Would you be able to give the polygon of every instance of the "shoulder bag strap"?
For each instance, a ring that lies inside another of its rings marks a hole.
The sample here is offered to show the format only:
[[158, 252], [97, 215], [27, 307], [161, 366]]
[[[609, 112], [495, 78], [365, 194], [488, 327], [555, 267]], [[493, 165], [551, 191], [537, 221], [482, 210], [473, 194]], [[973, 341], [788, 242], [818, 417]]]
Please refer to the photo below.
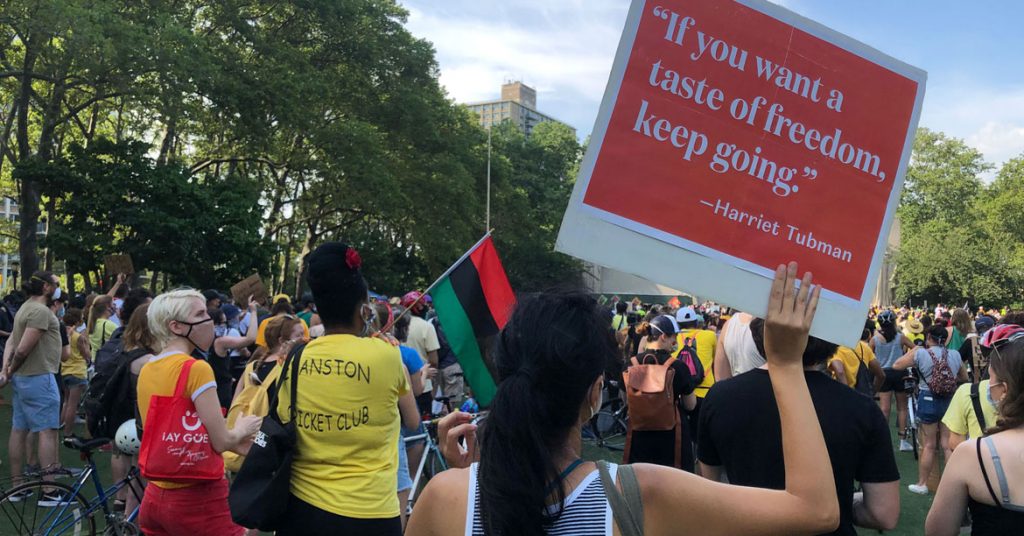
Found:
[[184, 364], [179, 374], [174, 393], [174, 397], [184, 397], [185, 388], [186, 388], [191, 369], [196, 360], [190, 357]]
[[970, 396], [975, 414], [979, 423], [983, 436], [987, 428], [984, 414], [982, 408], [980, 398], [979, 387], [979, 383], [972, 383]]
[[284, 363], [281, 364], [281, 372], [271, 393], [269, 401], [269, 415], [274, 416], [278, 416], [278, 404], [280, 392], [283, 386], [286, 375], [290, 374], [291, 378], [291, 397], [289, 409], [289, 417], [292, 423], [296, 419], [295, 400], [297, 393], [297, 379], [299, 367], [299, 356], [307, 343], [303, 343], [292, 348]]
[[601, 460], [597, 464], [605, 495], [609, 502], [613, 516], [622, 536], [643, 536], [643, 514], [642, 501], [637, 480], [631, 466], [627, 465], [618, 465], [618, 476], [623, 489], [621, 494], [610, 474], [607, 461]]

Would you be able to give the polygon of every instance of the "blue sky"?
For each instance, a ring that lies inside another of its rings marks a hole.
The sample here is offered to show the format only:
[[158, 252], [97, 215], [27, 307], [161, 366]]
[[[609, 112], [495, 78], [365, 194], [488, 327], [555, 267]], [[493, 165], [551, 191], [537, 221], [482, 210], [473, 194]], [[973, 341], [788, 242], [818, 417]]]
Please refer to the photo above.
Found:
[[[1024, 18], [1024, 2], [1008, 1], [971, 2], [944, 0], [859, 0], [855, 1], [781, 0], [775, 2], [928, 72], [928, 83], [920, 125], [960, 138], [983, 153], [988, 161], [997, 165], [1024, 152], [1024, 35], [1020, 23]], [[583, 139], [592, 129], [630, 1], [626, 0], [398, 0], [411, 12], [407, 26], [414, 35], [434, 42], [441, 71], [441, 81], [451, 97], [462, 103], [497, 98], [504, 80], [521, 80], [537, 89], [539, 110], [573, 125]]]

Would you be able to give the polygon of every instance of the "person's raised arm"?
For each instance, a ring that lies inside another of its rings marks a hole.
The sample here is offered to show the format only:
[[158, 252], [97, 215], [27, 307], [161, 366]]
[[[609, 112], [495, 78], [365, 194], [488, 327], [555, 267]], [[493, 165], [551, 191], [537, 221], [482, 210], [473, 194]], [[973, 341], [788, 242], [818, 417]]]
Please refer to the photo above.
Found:
[[115, 282], [107, 293], [106, 295], [112, 298], [114, 298], [118, 290], [125, 282], [126, 278], [126, 274], [122, 273], [118, 274]]
[[257, 319], [257, 309], [258, 305], [250, 295], [248, 308], [249, 324], [248, 329], [245, 336], [223, 336], [215, 339], [215, 351], [218, 356], [225, 355], [231, 350], [239, 348], [247, 347], [255, 343], [258, 330], [256, 325]]
[[811, 275], [805, 275], [799, 291], [795, 291], [797, 265], [793, 263], [778, 268], [772, 287], [765, 323], [765, 345], [769, 376], [776, 398], [781, 426], [786, 488], [782, 491], [719, 484], [675, 469], [645, 464], [634, 465], [642, 491], [645, 535], [674, 535], [680, 533], [679, 512], [702, 512], [699, 533], [707, 535], [735, 535], [818, 534], [834, 530], [839, 524], [839, 507], [830, 459], [807, 385], [802, 362], [802, 358], [821, 288], [811, 289]]

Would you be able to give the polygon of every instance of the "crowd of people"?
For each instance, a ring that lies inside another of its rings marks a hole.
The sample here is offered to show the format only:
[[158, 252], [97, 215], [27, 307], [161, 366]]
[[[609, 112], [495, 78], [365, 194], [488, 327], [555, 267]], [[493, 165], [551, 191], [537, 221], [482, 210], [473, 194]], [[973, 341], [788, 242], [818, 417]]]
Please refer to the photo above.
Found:
[[[142, 468], [140, 530], [149, 535], [245, 534], [229, 507], [229, 477], [241, 471], [266, 419], [295, 426], [289, 493], [275, 526], [277, 534], [680, 534], [686, 512], [701, 512], [701, 534], [856, 534], [855, 527], [892, 530], [901, 518], [897, 456], [919, 453], [919, 473], [909, 492], [935, 495], [924, 531], [929, 535], [952, 535], [968, 524], [977, 535], [1016, 533], [1024, 529], [1024, 314], [1003, 310], [872, 308], [857, 344], [847, 348], [808, 335], [819, 295], [808, 275], [798, 286], [796, 265], [779, 267], [764, 318], [708, 303], [674, 307], [617, 302], [610, 311], [582, 292], [553, 291], [522, 297], [488, 353], [498, 387], [483, 421], [428, 294], [415, 291], [390, 299], [369, 292], [358, 252], [343, 243], [323, 244], [309, 256], [306, 296], [237, 300], [215, 290], [178, 289], [155, 296], [119, 275], [107, 294], [67, 296], [53, 272], [35, 272], [0, 309], [0, 342], [4, 349], [0, 386], [12, 385], [13, 420], [8, 449], [12, 480], [60, 477], [59, 440], [80, 435], [112, 438], [112, 478], [121, 478], [134, 464]], [[622, 465], [582, 459], [583, 431], [608, 399], [626, 404], [629, 428]], [[422, 425], [436, 415], [440, 447], [451, 469], [432, 478], [406, 519], [411, 474], [423, 454]], [[203, 463], [162, 471], [166, 451], [187, 450]], [[72, 499], [56, 490], [41, 497], [10, 497], [56, 507]], [[202, 446], [184, 445], [167, 425], [202, 433]], [[127, 512], [137, 507], [136, 493], [124, 488], [118, 499]]]

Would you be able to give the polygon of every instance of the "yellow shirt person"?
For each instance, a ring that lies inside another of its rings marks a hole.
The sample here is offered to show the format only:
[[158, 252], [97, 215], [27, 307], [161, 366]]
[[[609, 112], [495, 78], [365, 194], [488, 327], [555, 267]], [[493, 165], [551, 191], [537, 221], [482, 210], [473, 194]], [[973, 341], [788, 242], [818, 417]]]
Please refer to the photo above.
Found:
[[[398, 440], [400, 423], [398, 400], [409, 388], [398, 348], [376, 338], [363, 338], [345, 334], [333, 334], [313, 339], [301, 352], [297, 384], [296, 423], [298, 433], [296, 455], [292, 465], [291, 492], [297, 498], [320, 509], [337, 515], [356, 518], [387, 518], [400, 516], [397, 489]], [[282, 370], [281, 381], [285, 387], [280, 390], [277, 413], [284, 423], [288, 421], [291, 398], [291, 370]]]
[[[942, 421], [952, 433], [971, 438], [979, 438], [984, 434], [974, 409], [971, 397], [971, 384], [967, 383], [958, 387], [942, 420]], [[984, 380], [979, 383], [979, 402], [988, 428], [996, 423], [996, 409], [989, 400], [989, 380]]]
[[839, 361], [843, 366], [847, 386], [853, 387], [857, 385], [857, 376], [862, 359], [866, 367], [877, 358], [868, 344], [863, 341], [859, 341], [856, 349], [852, 349], [848, 347], [840, 346], [836, 353], [829, 361], [829, 367], [835, 361]]

